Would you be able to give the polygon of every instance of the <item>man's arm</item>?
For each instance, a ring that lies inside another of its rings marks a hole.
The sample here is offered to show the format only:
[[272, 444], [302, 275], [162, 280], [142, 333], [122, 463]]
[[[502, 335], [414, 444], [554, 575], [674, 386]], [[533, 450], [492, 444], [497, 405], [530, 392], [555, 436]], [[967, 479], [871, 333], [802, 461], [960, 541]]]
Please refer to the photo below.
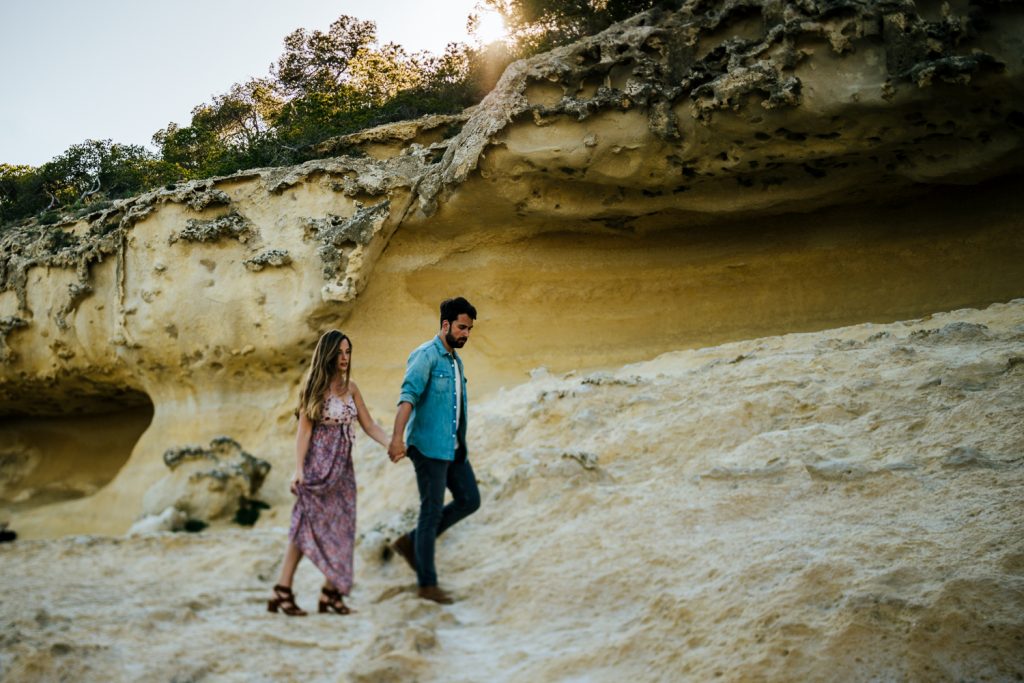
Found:
[[401, 390], [391, 443], [388, 449], [388, 454], [393, 462], [397, 462], [405, 455], [406, 447], [404, 441], [405, 429], [408, 423], [413, 407], [418, 401], [427, 387], [430, 375], [431, 365], [430, 360], [426, 353], [421, 350], [412, 354], [408, 360], [407, 367]]
[[392, 462], [397, 462], [405, 456], [406, 448], [404, 441], [404, 437], [405, 429], [412, 411], [412, 404], [403, 400], [399, 405], [397, 413], [395, 418], [394, 429], [390, 445], [388, 449], [388, 454]]

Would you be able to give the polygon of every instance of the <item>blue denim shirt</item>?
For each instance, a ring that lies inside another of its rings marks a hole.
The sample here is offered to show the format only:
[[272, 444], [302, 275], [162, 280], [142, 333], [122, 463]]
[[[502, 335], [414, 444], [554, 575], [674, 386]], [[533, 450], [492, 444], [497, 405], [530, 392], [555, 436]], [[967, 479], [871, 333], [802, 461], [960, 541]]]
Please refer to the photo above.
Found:
[[[439, 337], [432, 338], [410, 353], [398, 403], [409, 402], [413, 407], [410, 419], [406, 429], [406, 442], [428, 457], [443, 460], [454, 460], [456, 448], [459, 443], [465, 444], [466, 428], [468, 420], [468, 403], [465, 374], [461, 360], [457, 353], [448, 353]], [[456, 430], [456, 403], [455, 376], [452, 364], [453, 358], [458, 365], [461, 382], [461, 404], [462, 414]]]

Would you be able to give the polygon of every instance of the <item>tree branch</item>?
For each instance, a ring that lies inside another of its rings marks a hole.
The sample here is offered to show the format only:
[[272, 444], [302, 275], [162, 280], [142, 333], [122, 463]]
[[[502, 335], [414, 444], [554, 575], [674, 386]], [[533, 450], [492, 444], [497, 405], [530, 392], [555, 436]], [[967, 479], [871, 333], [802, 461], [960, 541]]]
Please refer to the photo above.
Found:
[[94, 182], [94, 187], [91, 188], [83, 193], [79, 198], [79, 204], [86, 198], [96, 193], [100, 190], [101, 185], [99, 177], [97, 176]]

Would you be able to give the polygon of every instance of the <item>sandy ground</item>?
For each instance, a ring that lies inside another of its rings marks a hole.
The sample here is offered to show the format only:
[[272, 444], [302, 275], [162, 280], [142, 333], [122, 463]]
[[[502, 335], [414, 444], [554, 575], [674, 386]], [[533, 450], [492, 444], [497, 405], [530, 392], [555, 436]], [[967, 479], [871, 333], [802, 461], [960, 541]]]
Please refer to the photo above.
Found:
[[[416, 599], [412, 572], [382, 552], [385, 541], [410, 523], [415, 496], [410, 467], [389, 465], [379, 448], [363, 437], [356, 452], [361, 498], [353, 615], [289, 619], [264, 609], [283, 551], [288, 510], [271, 510], [255, 529], [221, 528], [194, 534], [161, 533], [131, 538], [85, 536], [0, 545], [4, 593], [0, 606], [0, 679], [7, 681], [590, 681], [1023, 680], [1024, 663], [1024, 299], [979, 311], [963, 310], [914, 321], [768, 338], [678, 353], [607, 372], [555, 376], [539, 368], [528, 382], [474, 404], [471, 455], [484, 497], [482, 510], [446, 534], [438, 546], [440, 578], [459, 600], [446, 608]], [[305, 562], [295, 584], [301, 606], [314, 609], [319, 573]]]

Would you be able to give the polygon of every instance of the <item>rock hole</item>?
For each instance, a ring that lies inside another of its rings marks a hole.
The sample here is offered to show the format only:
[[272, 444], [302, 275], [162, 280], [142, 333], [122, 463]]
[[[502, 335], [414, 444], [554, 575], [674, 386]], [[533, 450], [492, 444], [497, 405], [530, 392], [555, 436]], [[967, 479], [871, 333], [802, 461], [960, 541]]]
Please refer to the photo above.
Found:
[[111, 481], [128, 461], [137, 442], [152, 422], [155, 409], [146, 393], [117, 387], [104, 396], [91, 386], [87, 395], [51, 397], [40, 396], [29, 405], [7, 406], [0, 418], [0, 518], [50, 504], [91, 495]]
[[554, 83], [538, 81], [533, 81], [526, 87], [525, 96], [531, 106], [548, 107], [554, 107], [560, 102], [564, 94], [562, 86]]

